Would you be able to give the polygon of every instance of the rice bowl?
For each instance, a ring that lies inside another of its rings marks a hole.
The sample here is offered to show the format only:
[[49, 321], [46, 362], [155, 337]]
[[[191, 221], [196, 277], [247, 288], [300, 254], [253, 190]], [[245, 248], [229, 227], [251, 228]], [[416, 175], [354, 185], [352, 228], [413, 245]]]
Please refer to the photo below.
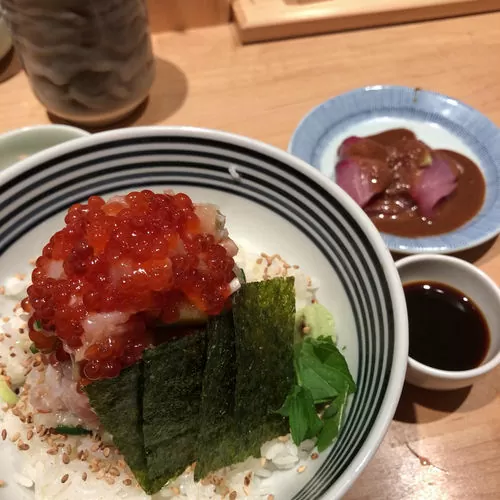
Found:
[[[348, 364], [359, 386], [337, 443], [323, 456], [285, 472], [279, 471], [280, 480], [271, 479], [269, 493], [278, 498], [318, 498], [330, 488], [332, 497], [338, 496], [353, 480], [352, 470], [373, 453], [389, 422], [402, 385], [407, 345], [404, 303], [399, 283], [388, 254], [373, 228], [352, 204], [331, 185], [311, 172], [309, 168], [285, 154], [256, 143], [248, 151], [246, 140], [204, 131], [173, 130], [158, 128], [106, 133], [37, 155], [4, 174], [6, 190], [2, 215], [3, 270], [29, 274], [29, 260], [37, 256], [47, 236], [61, 225], [61, 212], [69, 205], [97, 192], [107, 196], [135, 188], [149, 187], [157, 191], [169, 187], [186, 192], [195, 199], [218, 204], [227, 215], [230, 233], [239, 244], [251, 253], [280, 254], [286, 262], [300, 265], [307, 275], [320, 277], [318, 297], [334, 314], [339, 345], [344, 346]], [[368, 353], [373, 348], [381, 364], [369, 370]], [[15, 481], [6, 477], [8, 486], [0, 491], [0, 496], [10, 491], [10, 499], [14, 495]], [[73, 168], [72, 163], [81, 156], [82, 167]], [[58, 483], [68, 489], [69, 479]], [[45, 169], [31, 168], [45, 162]], [[1, 277], [3, 282], [10, 276], [6, 271]], [[22, 175], [22, 180], [14, 182], [16, 175]], [[28, 186], [36, 181], [36, 191]], [[101, 481], [103, 489], [111, 485]], [[279, 172], [274, 164], [283, 166]], [[0, 454], [7, 448], [2, 444]], [[351, 247], [351, 256], [345, 249]], [[335, 222], [340, 216], [342, 224]]]

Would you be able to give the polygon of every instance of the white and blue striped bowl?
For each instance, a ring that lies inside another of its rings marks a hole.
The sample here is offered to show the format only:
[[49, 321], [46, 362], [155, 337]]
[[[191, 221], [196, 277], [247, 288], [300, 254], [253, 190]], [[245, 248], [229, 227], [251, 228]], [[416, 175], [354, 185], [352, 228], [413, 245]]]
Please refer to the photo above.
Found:
[[[279, 253], [289, 262], [299, 264], [304, 271], [320, 280], [319, 299], [334, 313], [338, 338], [358, 385], [339, 438], [335, 444], [317, 460], [310, 461], [305, 472], [281, 471], [272, 476], [269, 488], [277, 499], [311, 500], [340, 498], [352, 484], [377, 449], [393, 417], [405, 376], [408, 348], [407, 318], [403, 290], [394, 264], [382, 239], [367, 216], [339, 187], [305, 163], [287, 153], [253, 140], [215, 131], [187, 128], [144, 127], [107, 132], [69, 142], [35, 155], [0, 173], [0, 282], [15, 272], [29, 272], [29, 260], [38, 255], [47, 239], [63, 225], [64, 212], [71, 204], [79, 202], [94, 194], [105, 196], [148, 187], [155, 190], [174, 189], [186, 192], [196, 200], [217, 203], [226, 215], [230, 234], [237, 242], [251, 251]], [[0, 490], [0, 500], [18, 498], [15, 481], [9, 481], [12, 470], [11, 461], [4, 455], [8, 450], [0, 446], [2, 477], [9, 484]]]
[[417, 136], [434, 148], [454, 150], [467, 156], [476, 162], [483, 172], [486, 183], [486, 195], [484, 205], [475, 218], [456, 230], [442, 235], [418, 238], [401, 237], [384, 233], [383, 237], [390, 250], [403, 253], [452, 253], [479, 245], [497, 236], [500, 231], [500, 129], [481, 113], [461, 102], [438, 93], [400, 86], [373, 86], [354, 90], [333, 98], [319, 105], [303, 118], [292, 137], [288, 148], [289, 152], [305, 161], [330, 178], [334, 178], [334, 169], [337, 158], [336, 150], [344, 139], [353, 135], [365, 136], [393, 128], [406, 128], [415, 132]]

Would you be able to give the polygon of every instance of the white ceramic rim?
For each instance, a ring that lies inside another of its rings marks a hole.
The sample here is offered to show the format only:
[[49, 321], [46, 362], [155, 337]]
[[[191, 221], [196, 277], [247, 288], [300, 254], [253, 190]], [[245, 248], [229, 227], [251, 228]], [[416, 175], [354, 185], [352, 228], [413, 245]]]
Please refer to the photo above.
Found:
[[[485, 288], [494, 296], [500, 312], [500, 290], [494, 281], [485, 272], [468, 262], [453, 256], [433, 254], [422, 254], [405, 257], [396, 262], [396, 267], [399, 270], [406, 266], [417, 262], [423, 264], [431, 262], [439, 262], [444, 266], [459, 268], [464, 272], [474, 274], [478, 277]], [[413, 369], [429, 376], [445, 380], [457, 381], [469, 379], [478, 377], [496, 368], [500, 363], [500, 349], [489, 361], [473, 369], [457, 371], [451, 371], [434, 368], [424, 364], [408, 356], [408, 365]]]
[[26, 133], [35, 132], [39, 131], [46, 130], [57, 132], [62, 132], [72, 134], [75, 139], [91, 135], [90, 133], [82, 129], [73, 126], [58, 124], [44, 124], [40, 125], [28, 126], [11, 130], [0, 135], [0, 143], [17, 136], [22, 135]]
[[397, 407], [404, 383], [407, 365], [409, 340], [406, 304], [400, 278], [392, 257], [380, 234], [369, 218], [353, 199], [331, 180], [302, 160], [285, 151], [257, 140], [222, 131], [186, 126], [143, 126], [106, 131], [57, 145], [33, 155], [0, 172], [0, 185], [23, 171], [53, 158], [73, 151], [81, 147], [103, 143], [114, 140], [148, 137], [153, 133], [163, 134], [167, 132], [172, 136], [183, 136], [187, 134], [201, 138], [210, 138], [248, 148], [292, 165], [306, 174], [343, 203], [365, 232], [385, 272], [393, 306], [395, 335], [394, 344], [394, 354], [391, 369], [391, 376], [380, 412], [369, 436], [339, 481], [331, 486], [324, 496], [326, 500], [340, 499], [350, 488], [374, 455], [386, 434]]

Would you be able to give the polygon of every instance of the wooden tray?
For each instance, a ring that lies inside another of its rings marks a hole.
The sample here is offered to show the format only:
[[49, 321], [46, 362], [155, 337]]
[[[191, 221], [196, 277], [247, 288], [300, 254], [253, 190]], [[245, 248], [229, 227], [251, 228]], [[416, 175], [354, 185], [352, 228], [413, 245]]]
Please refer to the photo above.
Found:
[[500, 10], [500, 0], [234, 0], [232, 6], [242, 42], [252, 42], [312, 34], [403, 23]]

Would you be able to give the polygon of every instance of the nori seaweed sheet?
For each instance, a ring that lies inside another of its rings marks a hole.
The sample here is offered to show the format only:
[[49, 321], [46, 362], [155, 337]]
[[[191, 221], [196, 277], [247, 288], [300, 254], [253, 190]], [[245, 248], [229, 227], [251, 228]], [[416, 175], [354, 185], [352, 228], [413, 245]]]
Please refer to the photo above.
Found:
[[287, 433], [289, 428], [287, 419], [275, 413], [283, 404], [293, 384], [294, 379], [293, 346], [295, 315], [295, 295], [293, 278], [285, 279], [280, 278], [258, 283], [244, 284], [235, 298], [231, 314], [209, 320], [207, 333], [208, 337], [207, 360], [203, 383], [201, 414], [203, 418], [198, 443], [198, 459], [195, 471], [195, 480], [201, 479], [211, 472], [232, 464], [243, 461], [251, 455], [260, 456], [260, 447], [265, 441]]
[[215, 470], [243, 460], [252, 455], [259, 456], [261, 443], [289, 432], [288, 420], [275, 412], [281, 407], [293, 385], [294, 377], [293, 353], [295, 298], [293, 278], [277, 278], [268, 281], [244, 284], [233, 300], [232, 312], [210, 319], [207, 331], [200, 329], [144, 352], [143, 361], [125, 369], [117, 378], [95, 382], [86, 387], [91, 404], [104, 426], [108, 430], [143, 489], [149, 494], [159, 491], [166, 482], [184, 471], [187, 465], [199, 461], [194, 473], [198, 479]]
[[240, 447], [237, 437], [237, 432], [234, 417], [236, 362], [234, 325], [232, 314], [228, 313], [221, 316], [211, 318], [207, 326], [207, 358], [203, 381], [201, 412], [202, 417], [197, 447], [198, 453], [195, 471], [195, 481], [203, 478], [210, 472], [245, 459], [247, 455], [245, 450]]
[[143, 417], [143, 431], [149, 480], [158, 484], [181, 474], [187, 466], [196, 460], [196, 447], [200, 424], [200, 408], [203, 374], [206, 356], [206, 332], [202, 330], [146, 351], [143, 356], [144, 368]]
[[276, 413], [283, 404], [294, 383], [294, 361], [293, 350], [295, 319], [295, 302], [294, 279], [291, 277], [244, 284], [233, 299], [233, 313], [235, 328], [235, 339], [237, 368], [235, 392], [235, 418], [238, 423], [243, 448], [247, 449], [247, 455], [260, 456], [260, 446], [268, 440], [289, 432], [288, 420]]
[[123, 455], [126, 461], [142, 488], [148, 493], [152, 490], [148, 475], [142, 428], [142, 363], [139, 362], [121, 372], [118, 377], [96, 381], [89, 385], [85, 389], [92, 407], [98, 416], [105, 429], [112, 434], [114, 443]]

